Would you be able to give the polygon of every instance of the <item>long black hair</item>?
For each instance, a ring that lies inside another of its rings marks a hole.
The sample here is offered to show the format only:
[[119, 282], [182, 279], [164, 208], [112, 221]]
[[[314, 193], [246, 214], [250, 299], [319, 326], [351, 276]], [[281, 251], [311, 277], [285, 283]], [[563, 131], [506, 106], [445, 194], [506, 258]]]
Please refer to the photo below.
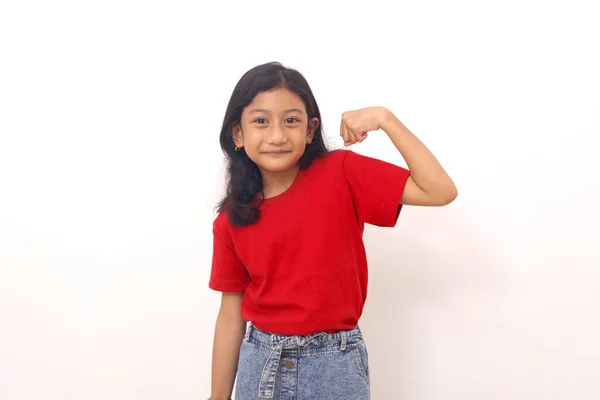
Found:
[[286, 88], [300, 97], [305, 105], [309, 121], [315, 117], [320, 120], [311, 143], [307, 145], [304, 153], [299, 160], [300, 169], [308, 168], [316, 158], [329, 152], [323, 140], [321, 125], [321, 114], [309, 84], [301, 73], [296, 70], [286, 67], [278, 62], [270, 62], [255, 67], [246, 72], [240, 79], [233, 91], [226, 110], [220, 135], [220, 145], [226, 157], [227, 167], [227, 180], [226, 193], [219, 203], [217, 208], [219, 212], [225, 210], [231, 223], [235, 226], [243, 226], [251, 224], [259, 219], [259, 205], [256, 201], [263, 193], [263, 182], [262, 175], [257, 165], [248, 157], [243, 148], [236, 152], [231, 130], [236, 124], [240, 124], [243, 109], [251, 103], [256, 95], [262, 92], [282, 88]]

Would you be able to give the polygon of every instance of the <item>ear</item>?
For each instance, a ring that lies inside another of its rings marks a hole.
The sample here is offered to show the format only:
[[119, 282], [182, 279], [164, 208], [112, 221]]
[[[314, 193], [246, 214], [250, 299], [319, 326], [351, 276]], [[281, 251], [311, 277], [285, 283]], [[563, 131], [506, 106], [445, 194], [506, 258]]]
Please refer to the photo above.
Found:
[[319, 119], [315, 117], [309, 121], [307, 129], [307, 144], [309, 144], [313, 142], [315, 132], [318, 127], [320, 123]]
[[234, 124], [231, 129], [231, 135], [236, 147], [241, 148], [242, 148], [244, 143], [243, 138], [241, 127], [239, 124]]

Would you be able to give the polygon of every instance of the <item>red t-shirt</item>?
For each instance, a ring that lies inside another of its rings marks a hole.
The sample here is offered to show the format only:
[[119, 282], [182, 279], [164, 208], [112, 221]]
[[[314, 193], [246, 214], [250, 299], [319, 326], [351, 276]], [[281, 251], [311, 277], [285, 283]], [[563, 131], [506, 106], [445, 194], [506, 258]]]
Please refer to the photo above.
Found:
[[214, 246], [209, 287], [216, 291], [229, 292], [245, 291], [242, 306], [242, 318], [253, 323], [260, 330], [276, 334], [305, 335], [323, 331], [330, 332], [354, 328], [361, 316], [367, 293], [368, 275], [366, 253], [362, 238], [365, 223], [389, 227], [395, 226], [401, 208], [400, 201], [405, 185], [410, 173], [407, 169], [348, 150], [338, 150], [315, 160], [309, 168], [299, 172], [292, 185], [282, 194], [265, 200], [260, 207], [260, 218], [256, 223], [243, 227], [232, 226], [224, 212], [218, 215], [213, 225]]

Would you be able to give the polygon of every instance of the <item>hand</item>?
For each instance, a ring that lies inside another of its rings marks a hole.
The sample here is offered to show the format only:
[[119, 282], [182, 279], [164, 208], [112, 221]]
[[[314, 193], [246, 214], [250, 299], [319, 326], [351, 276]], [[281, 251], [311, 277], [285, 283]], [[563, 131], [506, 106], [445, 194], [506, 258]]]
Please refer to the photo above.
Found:
[[344, 140], [344, 145], [349, 146], [355, 143], [364, 141], [367, 137], [369, 132], [381, 129], [382, 122], [387, 114], [387, 110], [383, 107], [369, 107], [362, 109], [344, 112], [342, 115], [340, 131], [340, 135]]

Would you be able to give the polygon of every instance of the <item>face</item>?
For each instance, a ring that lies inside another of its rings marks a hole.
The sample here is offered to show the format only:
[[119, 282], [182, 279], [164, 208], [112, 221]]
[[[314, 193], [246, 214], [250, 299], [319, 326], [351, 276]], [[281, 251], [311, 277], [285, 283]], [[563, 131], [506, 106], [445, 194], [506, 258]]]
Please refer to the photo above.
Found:
[[233, 139], [238, 148], [243, 148], [251, 160], [255, 162], [262, 171], [280, 172], [295, 168], [307, 145], [311, 143], [316, 129], [319, 123], [318, 117], [309, 120], [304, 103], [299, 96], [284, 88], [259, 93], [243, 111], [240, 124], [235, 126], [232, 130]]

